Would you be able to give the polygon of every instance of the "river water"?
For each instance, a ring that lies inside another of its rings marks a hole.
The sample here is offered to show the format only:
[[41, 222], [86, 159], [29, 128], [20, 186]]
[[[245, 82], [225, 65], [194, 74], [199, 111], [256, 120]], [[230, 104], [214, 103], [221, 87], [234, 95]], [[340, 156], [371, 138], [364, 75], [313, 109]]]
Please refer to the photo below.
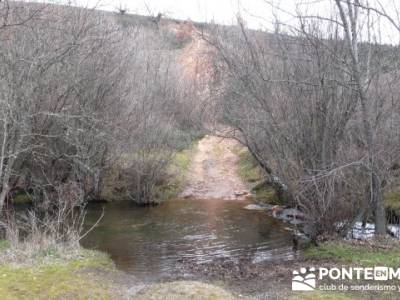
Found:
[[109, 253], [118, 268], [132, 274], [143, 280], [157, 280], [167, 277], [181, 275], [184, 270], [181, 264], [211, 264], [215, 261], [225, 260], [235, 262], [245, 258], [251, 263], [261, 263], [269, 261], [289, 260], [294, 258], [291, 235], [284, 227], [288, 226], [260, 211], [250, 211], [242, 208], [251, 202], [243, 201], [211, 200], [190, 200], [178, 199], [168, 201], [158, 206], [146, 207], [139, 207], [129, 202], [102, 204], [89, 204], [86, 220], [87, 226], [94, 224], [104, 208], [105, 214], [98, 226], [82, 241], [83, 246], [93, 249], [97, 249]]

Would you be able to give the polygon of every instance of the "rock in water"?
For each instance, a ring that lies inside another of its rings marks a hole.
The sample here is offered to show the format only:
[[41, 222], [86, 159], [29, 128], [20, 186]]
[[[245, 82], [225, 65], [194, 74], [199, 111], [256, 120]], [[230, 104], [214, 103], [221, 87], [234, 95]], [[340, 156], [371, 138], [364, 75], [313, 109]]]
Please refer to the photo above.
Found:
[[244, 209], [251, 210], [257, 210], [264, 211], [269, 209], [269, 207], [256, 204], [250, 204], [246, 206], [245, 205]]
[[235, 191], [235, 196], [237, 196], [237, 197], [246, 195], [249, 193], [246, 191]]
[[305, 221], [305, 214], [300, 211], [294, 208], [290, 208], [288, 209], [284, 209], [281, 211], [277, 217], [280, 219], [287, 221], [291, 221], [296, 222], [298, 221], [299, 222], [295, 224], [299, 224]]

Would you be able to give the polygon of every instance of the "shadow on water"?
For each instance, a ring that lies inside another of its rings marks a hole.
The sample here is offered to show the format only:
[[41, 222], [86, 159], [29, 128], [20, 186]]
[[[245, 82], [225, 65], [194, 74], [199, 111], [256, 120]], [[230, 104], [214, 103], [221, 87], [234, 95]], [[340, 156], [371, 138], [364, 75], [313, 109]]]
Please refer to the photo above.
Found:
[[110, 254], [118, 268], [145, 280], [154, 280], [182, 273], [181, 263], [188, 263], [196, 265], [211, 263], [217, 260], [225, 260], [233, 262], [246, 258], [250, 263], [258, 263], [268, 261], [289, 260], [294, 258], [291, 235], [284, 229], [286, 225], [268, 216], [265, 212], [251, 211], [242, 208], [249, 203], [245, 201], [201, 200], [182, 200], [178, 199], [166, 202], [158, 206], [150, 207], [138, 207], [131, 203], [89, 204], [86, 220], [87, 226], [94, 224], [105, 207], [105, 214], [99, 225], [82, 241], [83, 246], [101, 250]]

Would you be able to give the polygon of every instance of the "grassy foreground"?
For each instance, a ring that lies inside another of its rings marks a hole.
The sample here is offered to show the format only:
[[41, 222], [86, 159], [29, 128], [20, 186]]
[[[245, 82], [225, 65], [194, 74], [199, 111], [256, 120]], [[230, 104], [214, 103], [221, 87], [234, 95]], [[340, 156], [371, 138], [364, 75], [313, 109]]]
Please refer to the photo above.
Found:
[[361, 300], [362, 298], [352, 294], [352, 295], [344, 293], [336, 292], [317, 291], [314, 291], [310, 292], [299, 292], [295, 293], [288, 299], [293, 300]]
[[[111, 299], [110, 291], [111, 287], [107, 280], [102, 280], [95, 274], [100, 271], [113, 273], [116, 272], [112, 262], [107, 255], [96, 251], [80, 249], [78, 255], [68, 259], [58, 257], [49, 253], [38, 255], [35, 260], [28, 263], [8, 263], [2, 262], [0, 266], [0, 299]], [[2, 251], [8, 251], [3, 247]]]
[[237, 297], [225, 290], [219, 287], [205, 283], [200, 282], [196, 281], [177, 281], [175, 282], [161, 283], [153, 285], [144, 292], [136, 297], [137, 300], [162, 300], [166, 299], [177, 300], [185, 300], [189, 299], [196, 300], [231, 300], [238, 299]]
[[400, 266], [400, 244], [398, 241], [390, 239], [381, 239], [383, 240], [359, 241], [331, 241], [323, 243], [317, 247], [314, 246], [309, 248], [305, 251], [305, 255], [310, 258], [321, 260], [331, 260], [342, 263], [366, 267], [379, 266], [384, 266], [396, 268]]
[[[330, 241], [320, 244], [318, 247], [314, 246], [305, 250], [304, 254], [306, 258], [311, 259], [317, 264], [320, 262], [329, 262], [337, 267], [342, 265], [364, 267], [384, 266], [389, 267], [398, 268], [400, 264], [400, 241], [389, 238], [384, 238], [380, 239], [359, 241], [350, 241], [340, 240]], [[307, 300], [316, 299], [331, 300], [335, 299], [344, 300], [351, 299], [355, 300], [362, 299], [398, 299], [398, 292], [375, 292], [371, 291], [359, 292], [340, 292], [315, 291], [311, 292], [293, 292], [292, 300], [297, 299]]]

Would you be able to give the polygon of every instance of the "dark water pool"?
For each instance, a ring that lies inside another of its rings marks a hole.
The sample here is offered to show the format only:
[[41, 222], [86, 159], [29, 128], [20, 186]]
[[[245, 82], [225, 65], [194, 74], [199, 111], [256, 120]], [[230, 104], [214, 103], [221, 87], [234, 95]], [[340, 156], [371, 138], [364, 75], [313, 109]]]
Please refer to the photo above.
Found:
[[225, 260], [236, 261], [244, 257], [254, 263], [293, 259], [292, 242], [290, 233], [284, 229], [286, 225], [268, 216], [265, 212], [251, 211], [242, 208], [250, 202], [240, 201], [213, 200], [172, 200], [155, 207], [138, 207], [131, 203], [89, 204], [86, 220], [88, 226], [94, 223], [99, 217], [104, 206], [105, 215], [97, 227], [86, 237], [82, 243], [87, 248], [98, 249], [109, 253], [119, 269], [131, 273], [144, 280], [157, 279], [167, 276], [176, 275], [181, 271], [181, 262], [196, 264], [211, 263], [215, 260]]

